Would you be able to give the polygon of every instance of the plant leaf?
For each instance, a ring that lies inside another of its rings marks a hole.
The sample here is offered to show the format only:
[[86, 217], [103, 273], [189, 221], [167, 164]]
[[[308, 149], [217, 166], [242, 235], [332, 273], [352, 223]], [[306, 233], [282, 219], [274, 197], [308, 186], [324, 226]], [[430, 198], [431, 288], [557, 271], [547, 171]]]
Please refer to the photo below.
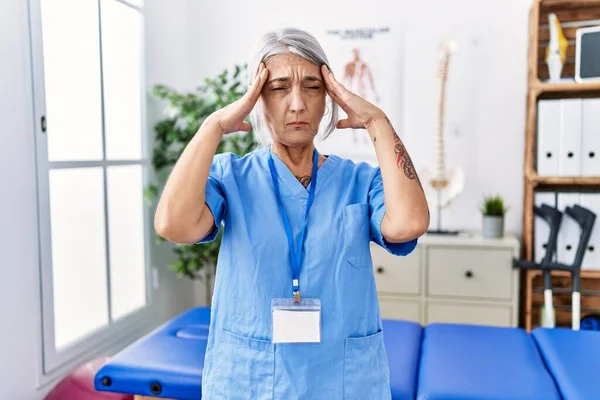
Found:
[[[154, 204], [170, 173], [185, 147], [194, 136], [206, 118], [219, 109], [239, 99], [244, 94], [240, 88], [244, 86], [243, 77], [247, 69], [247, 64], [234, 66], [233, 73], [230, 77], [229, 69], [225, 69], [215, 77], [205, 77], [200, 85], [192, 92], [182, 93], [159, 83], [150, 89], [150, 93], [154, 98], [167, 101], [165, 117], [154, 125], [154, 136], [151, 160], [153, 181], [144, 189], [144, 197], [149, 204]], [[218, 254], [222, 237], [222, 229], [213, 242], [200, 244], [174, 246], [173, 250], [177, 260], [167, 266], [180, 278], [202, 279], [201, 271], [207, 265], [217, 265]], [[256, 149], [259, 144], [252, 130], [246, 133], [225, 135], [218, 146], [216, 153], [233, 152], [242, 156]], [[162, 244], [167, 241], [156, 234], [156, 244]]]

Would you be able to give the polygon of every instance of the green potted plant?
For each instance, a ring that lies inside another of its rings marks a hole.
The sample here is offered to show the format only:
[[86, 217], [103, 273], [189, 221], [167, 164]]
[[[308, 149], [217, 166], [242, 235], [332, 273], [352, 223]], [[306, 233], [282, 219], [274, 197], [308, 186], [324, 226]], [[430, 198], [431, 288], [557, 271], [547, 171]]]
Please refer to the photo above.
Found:
[[[151, 94], [154, 98], [166, 101], [165, 117], [155, 124], [151, 163], [154, 174], [154, 181], [145, 188], [145, 197], [150, 205], [154, 205], [172, 169], [188, 142], [192, 139], [205, 119], [215, 111], [222, 108], [240, 98], [244, 92], [242, 75], [246, 70], [246, 65], [235, 65], [233, 72], [226, 69], [214, 78], [206, 78], [203, 84], [197, 87], [194, 92], [181, 93], [164, 85], [156, 85], [152, 87]], [[222, 233], [211, 243], [188, 245], [177, 245], [173, 247], [177, 259], [168, 266], [180, 277], [185, 277], [195, 280], [205, 280], [207, 301], [209, 305], [212, 295], [212, 287]], [[258, 145], [252, 130], [224, 136], [215, 153], [232, 152], [242, 156], [254, 150]], [[156, 234], [156, 240], [159, 244], [166, 241]]]
[[505, 206], [503, 198], [499, 195], [484, 196], [483, 204], [481, 210], [483, 217], [483, 225], [482, 234], [484, 238], [501, 238], [504, 234], [504, 217], [508, 208]]

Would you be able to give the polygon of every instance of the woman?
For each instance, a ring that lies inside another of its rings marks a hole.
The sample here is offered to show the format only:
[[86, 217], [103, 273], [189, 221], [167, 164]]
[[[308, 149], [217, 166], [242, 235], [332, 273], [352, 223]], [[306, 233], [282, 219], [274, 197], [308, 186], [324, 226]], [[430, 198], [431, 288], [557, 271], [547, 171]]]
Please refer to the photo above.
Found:
[[[430, 223], [426, 200], [411, 159], [383, 110], [345, 89], [329, 70], [327, 57], [315, 38], [300, 29], [285, 29], [263, 35], [258, 43], [250, 69], [252, 79], [244, 96], [206, 119], [177, 162], [163, 192], [154, 218], [158, 234], [175, 243], [202, 243], [214, 240], [224, 222], [224, 230], [218, 263], [202, 386], [202, 399], [390, 399], [389, 374], [369, 245], [372, 240], [394, 255], [408, 255]], [[336, 128], [365, 128], [369, 134], [380, 164], [375, 168], [365, 163], [357, 164], [334, 155], [324, 156], [316, 151], [314, 142], [325, 114], [329, 120], [319, 137], [325, 138]], [[243, 119], [251, 113], [252, 126], [266, 145], [241, 158], [231, 153], [214, 155], [222, 135], [251, 129]], [[338, 104], [349, 117], [337, 122]], [[311, 312], [302, 313], [300, 305], [311, 303]], [[277, 299], [283, 299], [284, 310], [276, 309]]]

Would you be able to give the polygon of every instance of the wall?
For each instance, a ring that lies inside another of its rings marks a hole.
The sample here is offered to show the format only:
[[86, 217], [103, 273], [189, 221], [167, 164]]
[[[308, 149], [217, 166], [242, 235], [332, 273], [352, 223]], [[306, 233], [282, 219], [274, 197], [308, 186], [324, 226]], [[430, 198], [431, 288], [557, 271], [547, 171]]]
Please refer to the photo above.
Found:
[[[0, 233], [0, 316], [0, 398], [15, 400], [35, 400], [43, 397], [53, 383], [38, 388], [38, 368], [41, 359], [39, 271], [37, 243], [36, 199], [33, 130], [32, 89], [29, 47], [27, 2], [22, 0], [2, 0], [0, 7], [0, 86], [0, 167], [2, 226]], [[160, 82], [183, 88], [190, 86], [189, 34], [187, 21], [189, 5], [187, 0], [146, 0], [146, 8], [148, 31], [146, 47], [148, 60], [147, 77], [148, 84]], [[153, 249], [153, 264], [160, 270], [160, 287], [154, 294], [157, 304], [155, 311], [156, 325], [193, 305], [194, 287], [190, 282], [178, 279], [164, 267], [170, 256], [168, 248]], [[154, 105], [150, 104], [149, 120], [156, 120]], [[111, 350], [117, 350], [128, 343], [120, 343]]]
[[[147, 90], [150, 91], [151, 86], [157, 84], [165, 84], [179, 90], [189, 90], [195, 87], [196, 82], [192, 79], [192, 64], [190, 60], [191, 35], [190, 30], [191, 24], [189, 10], [194, 0], [145, 0], [146, 30], [146, 74]], [[192, 306], [205, 304], [197, 299], [204, 299], [204, 290], [202, 284], [195, 284], [186, 279], [177, 278], [175, 274], [165, 266], [174, 259], [169, 244], [163, 244], [158, 247], [153, 246], [151, 250], [152, 264], [159, 272], [160, 290], [155, 294], [156, 304], [160, 322]], [[153, 126], [161, 117], [162, 104], [153, 99], [148, 98], [148, 137], [152, 146]]]
[[[335, 1], [308, 0], [285, 7], [275, 0], [263, 0], [253, 2], [221, 3], [213, 1], [192, 3], [197, 22], [192, 26], [194, 39], [192, 44], [193, 78], [199, 82], [207, 75], [211, 76], [236, 63], [246, 62], [258, 33], [281, 26], [295, 26], [316, 33], [325, 28], [340, 28], [360, 26], [388, 26], [405, 31], [405, 48], [393, 48], [390, 52], [404, 51], [405, 59], [402, 93], [404, 105], [403, 118], [393, 122], [418, 169], [433, 165], [436, 112], [435, 105], [435, 76], [437, 65], [437, 42], [448, 35], [458, 42], [458, 52], [452, 60], [447, 92], [446, 134], [447, 164], [461, 166], [467, 175], [464, 193], [448, 208], [442, 212], [442, 228], [476, 230], [481, 229], [481, 218], [478, 209], [485, 194], [502, 193], [510, 207], [506, 222], [506, 229], [520, 234], [522, 211], [522, 183], [527, 65], [527, 40], [529, 0], [484, 1], [466, 0], [416, 2], [407, 0]], [[437, 213], [432, 209], [432, 228], [437, 227]], [[336, 151], [342, 156], [347, 149], [340, 148]], [[391, 114], [397, 110], [384, 110]]]

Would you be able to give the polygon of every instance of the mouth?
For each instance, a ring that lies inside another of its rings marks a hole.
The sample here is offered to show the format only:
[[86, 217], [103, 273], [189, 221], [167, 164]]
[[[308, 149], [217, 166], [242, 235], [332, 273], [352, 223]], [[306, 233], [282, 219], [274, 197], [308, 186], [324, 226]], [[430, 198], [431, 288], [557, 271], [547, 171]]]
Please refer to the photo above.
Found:
[[297, 121], [295, 122], [289, 123], [286, 125], [290, 126], [297, 127], [308, 125], [308, 123], [303, 121]]

